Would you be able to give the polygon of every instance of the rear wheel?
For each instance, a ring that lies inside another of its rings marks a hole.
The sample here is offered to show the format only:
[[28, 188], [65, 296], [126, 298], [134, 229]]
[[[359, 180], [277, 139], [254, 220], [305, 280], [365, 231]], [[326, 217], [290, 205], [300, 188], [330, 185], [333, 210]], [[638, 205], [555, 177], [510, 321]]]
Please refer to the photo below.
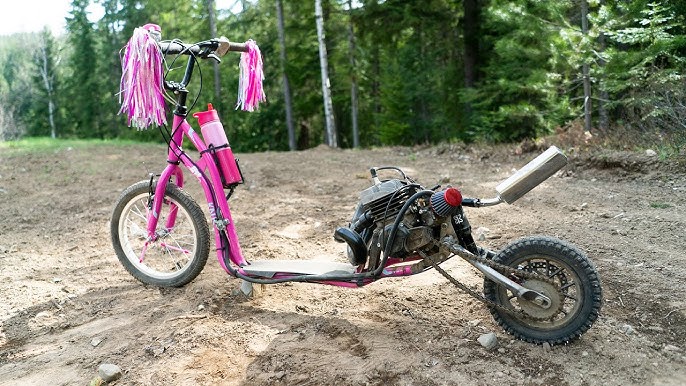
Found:
[[486, 298], [513, 312], [509, 312], [492, 306], [490, 311], [496, 321], [509, 333], [520, 339], [535, 343], [563, 344], [575, 340], [590, 328], [598, 317], [602, 302], [602, 292], [598, 274], [592, 263], [579, 249], [561, 240], [547, 237], [530, 237], [512, 243], [494, 257], [494, 262], [528, 272], [537, 274], [541, 278], [518, 278], [516, 274], [510, 275], [510, 279], [527, 288], [540, 292], [551, 300], [551, 307], [543, 308], [526, 300], [517, 298], [512, 292], [488, 279], [484, 280], [484, 294]]
[[118, 258], [130, 274], [143, 283], [163, 287], [180, 287], [192, 281], [201, 271], [206, 263], [209, 253], [209, 228], [203, 212], [191, 196], [172, 183], [167, 184], [164, 200], [158, 218], [158, 223], [154, 237], [148, 238], [147, 220], [152, 201], [150, 181], [142, 181], [127, 188], [121, 195], [114, 209], [110, 225], [113, 245]]

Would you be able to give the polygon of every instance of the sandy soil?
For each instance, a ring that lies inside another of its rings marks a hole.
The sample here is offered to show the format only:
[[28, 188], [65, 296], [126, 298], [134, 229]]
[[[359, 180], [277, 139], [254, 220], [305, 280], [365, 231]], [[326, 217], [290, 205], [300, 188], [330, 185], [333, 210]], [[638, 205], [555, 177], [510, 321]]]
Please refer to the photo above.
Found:
[[[163, 145], [138, 145], [126, 147], [103, 145], [36, 153], [0, 150], [0, 385], [86, 385], [96, 377], [99, 364], [112, 362], [123, 369], [123, 377], [115, 385], [330, 385], [511, 385], [686, 385], [686, 234], [686, 177], [680, 164], [664, 165], [647, 156], [623, 153], [580, 155], [563, 171], [514, 204], [466, 211], [474, 228], [487, 228], [485, 245], [495, 250], [525, 235], [544, 234], [567, 239], [585, 250], [599, 268], [604, 289], [602, 316], [581, 339], [567, 346], [544, 347], [513, 340], [496, 325], [485, 308], [432, 271], [410, 278], [381, 281], [357, 290], [307, 284], [269, 285], [259, 297], [248, 299], [235, 291], [241, 282], [223, 273], [212, 254], [199, 278], [181, 289], [160, 289], [143, 286], [126, 273], [111, 248], [108, 221], [117, 196], [126, 187], [165, 166]], [[360, 191], [369, 185], [369, 166], [399, 165], [426, 187], [445, 180], [462, 188], [465, 196], [492, 197], [496, 184], [536, 154], [515, 155], [511, 147], [473, 149], [455, 145], [419, 149], [333, 150], [319, 148], [300, 152], [239, 155], [248, 181], [232, 198], [232, 209], [247, 258], [328, 258], [344, 261], [343, 246], [332, 241], [333, 229], [349, 220]], [[480, 287], [481, 280], [466, 263], [453, 259], [445, 265], [459, 279]], [[501, 343], [498, 350], [487, 351], [476, 342], [478, 335], [493, 331]], [[188, 188], [201, 203], [194, 180]]]

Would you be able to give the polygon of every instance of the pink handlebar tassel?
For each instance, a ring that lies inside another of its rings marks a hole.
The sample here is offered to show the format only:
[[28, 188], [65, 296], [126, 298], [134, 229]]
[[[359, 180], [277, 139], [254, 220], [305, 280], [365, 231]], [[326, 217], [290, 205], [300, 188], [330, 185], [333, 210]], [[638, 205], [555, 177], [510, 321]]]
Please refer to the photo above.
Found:
[[262, 57], [258, 45], [252, 40], [248, 40], [246, 43], [248, 51], [241, 54], [239, 83], [238, 98], [236, 108], [251, 112], [255, 110], [259, 107], [259, 103], [265, 101], [266, 97], [262, 86], [262, 82], [264, 78]]
[[154, 37], [159, 35], [159, 28], [155, 25], [147, 25], [135, 29], [131, 38], [125, 48], [125, 52], [122, 58], [122, 73], [119, 96], [121, 104], [120, 114], [126, 113], [129, 127], [134, 127], [140, 130], [146, 129], [153, 124], [160, 126], [166, 124], [166, 108], [163, 91], [163, 55]]

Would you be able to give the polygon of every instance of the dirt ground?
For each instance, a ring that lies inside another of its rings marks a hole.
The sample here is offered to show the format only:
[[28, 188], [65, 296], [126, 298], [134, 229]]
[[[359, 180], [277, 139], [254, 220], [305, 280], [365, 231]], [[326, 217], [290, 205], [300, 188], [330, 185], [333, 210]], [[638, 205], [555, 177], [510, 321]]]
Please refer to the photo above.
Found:
[[[165, 149], [162, 145], [98, 146], [33, 153], [0, 149], [0, 385], [86, 385], [94, 380], [100, 363], [116, 363], [124, 372], [115, 385], [564, 385], [686, 385], [686, 176], [683, 164], [662, 164], [655, 157], [626, 153], [570, 154], [572, 162], [566, 169], [512, 205], [466, 210], [473, 227], [486, 236], [483, 245], [496, 250], [525, 235], [544, 234], [567, 239], [585, 250], [600, 270], [605, 301], [598, 321], [580, 340], [564, 346], [545, 347], [514, 340], [496, 325], [485, 308], [432, 271], [409, 278], [383, 280], [357, 290], [310, 284], [269, 285], [260, 296], [250, 299], [236, 292], [240, 282], [223, 273], [213, 252], [198, 279], [179, 289], [150, 288], [135, 281], [120, 265], [110, 244], [109, 217], [120, 191], [165, 166]], [[516, 154], [514, 147], [470, 148], [456, 144], [429, 148], [387, 148], [361, 151], [318, 148], [302, 152], [239, 154], [247, 183], [238, 189], [230, 204], [247, 259], [334, 259], [345, 263], [344, 246], [333, 241], [333, 229], [349, 220], [361, 190], [369, 186], [368, 167], [396, 164], [428, 188], [442, 181], [461, 188], [465, 196], [493, 197], [496, 184], [537, 154]], [[444, 264], [457, 278], [473, 285], [482, 285], [476, 271], [457, 258]], [[485, 332], [496, 332], [500, 348], [489, 352], [475, 340]], [[188, 179], [189, 189], [205, 208], [195, 180]]]

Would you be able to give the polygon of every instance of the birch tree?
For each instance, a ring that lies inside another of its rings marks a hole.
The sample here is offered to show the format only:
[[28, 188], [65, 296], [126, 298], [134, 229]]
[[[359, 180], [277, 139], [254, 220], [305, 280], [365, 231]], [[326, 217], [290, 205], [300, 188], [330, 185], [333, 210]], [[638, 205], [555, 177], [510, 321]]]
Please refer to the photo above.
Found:
[[38, 82], [41, 87], [41, 90], [44, 97], [41, 102], [47, 104], [47, 117], [50, 130], [50, 135], [53, 140], [57, 137], [57, 131], [55, 119], [56, 105], [56, 94], [55, 90], [56, 82], [56, 68], [59, 60], [55, 56], [55, 42], [50, 31], [45, 27], [41, 33], [39, 43], [36, 52], [35, 59], [38, 71]]
[[326, 141], [329, 146], [334, 148], [338, 148], [337, 139], [337, 133], [335, 123], [328, 71], [328, 62], [325, 38], [324, 24], [321, 0], [315, 0], [315, 16], [319, 47], [319, 53], [321, 70], [322, 86], [322, 90], [325, 114], [326, 126]]

